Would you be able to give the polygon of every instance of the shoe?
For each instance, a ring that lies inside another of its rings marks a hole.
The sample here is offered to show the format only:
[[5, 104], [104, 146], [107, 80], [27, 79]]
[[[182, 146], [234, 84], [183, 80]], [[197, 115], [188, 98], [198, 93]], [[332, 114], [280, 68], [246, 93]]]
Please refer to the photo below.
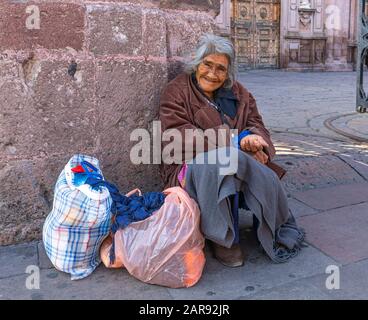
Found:
[[234, 244], [231, 248], [227, 248], [219, 245], [215, 243], [213, 243], [213, 245], [214, 257], [222, 264], [229, 267], [239, 267], [244, 265], [244, 256], [239, 244]]

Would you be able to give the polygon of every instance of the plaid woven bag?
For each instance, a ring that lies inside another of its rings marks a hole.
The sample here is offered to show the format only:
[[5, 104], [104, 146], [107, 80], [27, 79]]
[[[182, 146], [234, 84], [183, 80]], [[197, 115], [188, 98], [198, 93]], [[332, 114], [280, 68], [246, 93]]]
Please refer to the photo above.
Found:
[[90, 185], [78, 183], [72, 169], [78, 166], [85, 161], [93, 165], [96, 173], [103, 178], [98, 159], [84, 155], [78, 154], [71, 158], [60, 175], [55, 186], [53, 208], [47, 217], [43, 227], [43, 241], [47, 255], [56, 269], [71, 274], [71, 279], [75, 280], [84, 278], [91, 274], [100, 263], [99, 251], [102, 241], [109, 235], [111, 224], [111, 210], [112, 200], [108, 190], [104, 186], [94, 190]]

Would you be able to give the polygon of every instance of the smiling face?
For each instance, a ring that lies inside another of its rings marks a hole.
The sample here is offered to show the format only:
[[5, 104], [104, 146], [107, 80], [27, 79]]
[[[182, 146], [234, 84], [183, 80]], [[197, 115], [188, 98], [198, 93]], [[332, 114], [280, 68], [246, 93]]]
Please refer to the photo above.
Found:
[[229, 62], [227, 56], [223, 54], [210, 54], [204, 58], [202, 62], [200, 63], [196, 72], [196, 78], [198, 83], [200, 87], [208, 97], [212, 98], [214, 91], [222, 87], [224, 83], [227, 79], [228, 75]]

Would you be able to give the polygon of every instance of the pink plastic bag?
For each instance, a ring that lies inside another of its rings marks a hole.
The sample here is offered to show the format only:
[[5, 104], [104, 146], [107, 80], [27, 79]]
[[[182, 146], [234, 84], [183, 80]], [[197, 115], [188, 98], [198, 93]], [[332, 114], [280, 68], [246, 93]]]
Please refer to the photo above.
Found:
[[[116, 261], [120, 261], [131, 275], [144, 282], [175, 288], [192, 286], [197, 283], [201, 276], [205, 264], [204, 245], [204, 239], [200, 231], [200, 211], [195, 201], [180, 187], [174, 187], [165, 190], [166, 198], [161, 208], [145, 220], [133, 223], [127, 227], [116, 232], [114, 237]], [[111, 267], [116, 267], [116, 264], [112, 265], [109, 261], [104, 264]]]

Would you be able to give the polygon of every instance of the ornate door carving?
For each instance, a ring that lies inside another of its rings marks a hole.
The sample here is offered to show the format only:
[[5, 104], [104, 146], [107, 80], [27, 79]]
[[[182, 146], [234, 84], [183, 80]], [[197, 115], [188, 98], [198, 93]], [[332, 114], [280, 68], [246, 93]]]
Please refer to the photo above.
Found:
[[279, 68], [280, 28], [280, 0], [233, 0], [232, 3], [233, 10], [232, 15], [232, 37], [235, 47], [237, 55], [239, 70], [261, 68]]

